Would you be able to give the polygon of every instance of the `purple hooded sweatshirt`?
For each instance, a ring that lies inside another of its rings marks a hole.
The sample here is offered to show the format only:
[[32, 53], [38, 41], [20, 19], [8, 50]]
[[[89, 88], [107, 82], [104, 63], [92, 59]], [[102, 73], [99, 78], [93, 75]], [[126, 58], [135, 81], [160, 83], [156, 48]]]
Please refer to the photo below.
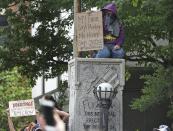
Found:
[[[103, 21], [104, 37], [105, 39], [105, 36], [109, 35], [110, 36], [114, 36], [117, 38], [106, 41], [104, 38], [104, 42], [106, 44], [111, 44], [118, 45], [122, 46], [122, 45], [124, 41], [125, 36], [124, 35], [124, 31], [122, 26], [119, 21], [116, 17], [117, 12], [117, 8], [115, 4], [114, 3], [110, 3], [106, 5], [102, 8], [103, 16]], [[107, 13], [108, 11], [112, 13], [112, 17], [110, 19], [106, 19], [108, 18], [104, 15], [106, 11]]]

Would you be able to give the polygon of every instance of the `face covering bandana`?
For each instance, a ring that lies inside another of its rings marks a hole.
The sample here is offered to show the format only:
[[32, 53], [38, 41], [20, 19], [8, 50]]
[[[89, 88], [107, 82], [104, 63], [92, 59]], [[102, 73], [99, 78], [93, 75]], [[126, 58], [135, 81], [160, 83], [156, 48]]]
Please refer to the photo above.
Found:
[[106, 31], [115, 36], [118, 37], [120, 30], [120, 26], [118, 20], [117, 21], [116, 16], [113, 16], [113, 15], [109, 13], [105, 13], [104, 16], [104, 27]]

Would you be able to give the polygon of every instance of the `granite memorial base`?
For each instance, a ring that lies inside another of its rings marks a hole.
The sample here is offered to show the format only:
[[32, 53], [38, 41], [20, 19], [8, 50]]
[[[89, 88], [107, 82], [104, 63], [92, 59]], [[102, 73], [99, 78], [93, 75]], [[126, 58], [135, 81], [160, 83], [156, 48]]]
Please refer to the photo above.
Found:
[[109, 110], [109, 117], [108, 130], [111, 131], [123, 131], [123, 123], [122, 104], [123, 106], [122, 99], [122, 92], [125, 82], [125, 63], [124, 59], [117, 59], [101, 58], [95, 59], [97, 58], [75, 58], [69, 62], [68, 66], [69, 80], [70, 94], [69, 111], [70, 115], [69, 122], [69, 131], [100, 131], [99, 126], [99, 117], [100, 111], [99, 104], [94, 96], [93, 91], [93, 89], [99, 85], [100, 83], [107, 82], [111, 84], [114, 88], [117, 88], [118, 92], [115, 98], [113, 99], [112, 104]]

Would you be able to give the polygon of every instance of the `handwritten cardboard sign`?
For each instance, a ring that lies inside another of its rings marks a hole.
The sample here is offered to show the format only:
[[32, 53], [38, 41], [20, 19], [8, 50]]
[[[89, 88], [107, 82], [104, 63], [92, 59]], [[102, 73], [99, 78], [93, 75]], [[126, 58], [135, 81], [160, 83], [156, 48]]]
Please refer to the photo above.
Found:
[[77, 50], [80, 51], [98, 50], [103, 48], [103, 29], [102, 16], [102, 12], [98, 11], [100, 12], [89, 12], [77, 13], [76, 19], [77, 21], [77, 34], [76, 32], [77, 38]]
[[24, 100], [14, 101], [10, 101], [9, 104], [10, 117], [26, 116], [30, 116], [35, 115], [35, 107], [34, 100], [32, 99], [28, 99], [30, 100]]

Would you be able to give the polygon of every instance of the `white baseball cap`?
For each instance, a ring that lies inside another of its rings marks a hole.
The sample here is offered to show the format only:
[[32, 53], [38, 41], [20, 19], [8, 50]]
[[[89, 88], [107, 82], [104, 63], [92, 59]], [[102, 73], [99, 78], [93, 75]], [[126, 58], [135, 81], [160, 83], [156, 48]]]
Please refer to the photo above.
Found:
[[160, 125], [158, 130], [161, 131], [168, 131], [167, 128], [168, 130], [168, 126], [166, 125]]

